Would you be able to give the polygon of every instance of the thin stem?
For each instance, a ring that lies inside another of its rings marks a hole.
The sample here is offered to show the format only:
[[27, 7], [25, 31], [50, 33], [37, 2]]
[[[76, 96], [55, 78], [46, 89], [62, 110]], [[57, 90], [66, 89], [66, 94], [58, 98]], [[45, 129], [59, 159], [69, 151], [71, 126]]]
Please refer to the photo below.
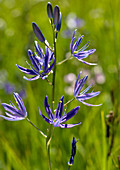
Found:
[[53, 79], [52, 83], [53, 87], [52, 92], [52, 101], [54, 101], [55, 91], [55, 82], [56, 68], [56, 42], [55, 33], [53, 31], [54, 43], [54, 51], [55, 63], [53, 71]]
[[50, 151], [50, 144], [54, 130], [54, 126], [52, 130], [52, 125], [50, 125], [47, 136], [46, 141], [46, 145], [48, 158], [49, 170], [53, 169], [51, 167]]
[[46, 138], [48, 137], [41, 131], [40, 130], [40, 129], [35, 126], [27, 117], [26, 119], [27, 121], [38, 130], [41, 134], [43, 136]]
[[74, 57], [70, 56], [69, 57], [56, 64], [56, 65], [60, 65], [67, 61], [68, 60], [74, 59], [72, 58]]
[[53, 169], [51, 167], [51, 166], [50, 153], [50, 144], [47, 148], [48, 159], [49, 161], [48, 160], [49, 166], [49, 170]]
[[52, 86], [52, 84], [46, 77], [46, 80], [49, 84], [50, 85]]
[[43, 43], [53, 52], [55, 51], [50, 47], [46, 41]]
[[72, 102], [75, 98], [76, 97], [73, 98], [63, 105], [65, 106]]
[[68, 166], [68, 170], [70, 170], [70, 167], [72, 166]]

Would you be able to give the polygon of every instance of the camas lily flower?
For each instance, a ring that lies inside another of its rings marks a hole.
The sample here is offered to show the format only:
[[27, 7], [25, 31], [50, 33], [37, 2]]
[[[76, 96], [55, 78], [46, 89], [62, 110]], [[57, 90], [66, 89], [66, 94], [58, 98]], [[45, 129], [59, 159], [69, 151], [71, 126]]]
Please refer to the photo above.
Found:
[[88, 91], [92, 86], [92, 84], [88, 86], [85, 90], [80, 93], [80, 91], [84, 85], [88, 77], [89, 76], [86, 76], [83, 78], [79, 80], [79, 79], [81, 72], [80, 72], [75, 83], [74, 92], [74, 97], [79, 101], [88, 106], [99, 106], [102, 104], [97, 105], [89, 104], [83, 101], [89, 99], [96, 96], [100, 94], [100, 91], [96, 92], [93, 92], [87, 93]]
[[28, 50], [28, 55], [32, 63], [33, 67], [31, 67], [31, 66], [27, 61], [27, 63], [30, 67], [32, 69], [28, 69], [23, 67], [16, 64], [17, 67], [23, 72], [30, 75], [31, 75], [35, 76], [31, 78], [28, 78], [24, 76], [23, 78], [30, 81], [40, 79], [38, 78], [42, 78], [43, 80], [48, 77], [48, 76], [52, 71], [52, 67], [53, 69], [55, 62], [55, 58], [52, 64], [50, 66], [49, 64], [52, 60], [54, 56], [54, 53], [50, 51], [50, 50], [46, 45], [45, 48], [45, 53], [44, 55], [43, 49], [39, 46], [37, 41], [35, 41], [35, 49], [36, 51], [35, 56], [31, 50]]
[[68, 128], [74, 127], [75, 126], [81, 124], [81, 122], [80, 122], [76, 124], [61, 124], [63, 123], [70, 119], [78, 112], [79, 108], [79, 107], [80, 106], [76, 107], [66, 114], [64, 113], [62, 117], [62, 115], [64, 103], [64, 96], [62, 96], [58, 104], [57, 108], [54, 115], [54, 112], [53, 114], [48, 103], [48, 99], [46, 95], [44, 102], [45, 108], [45, 109], [49, 118], [45, 117], [41, 112], [40, 107], [39, 109], [39, 113], [47, 123], [51, 124], [55, 127]]
[[16, 121], [25, 119], [26, 116], [27, 118], [27, 112], [22, 100], [18, 93], [14, 93], [14, 97], [18, 105], [18, 109], [19, 108], [18, 110], [13, 103], [10, 104], [2, 103], [2, 105], [6, 111], [11, 112], [9, 113], [5, 112], [7, 116], [0, 115], [0, 117], [1, 117], [9, 121]]
[[85, 49], [89, 46], [89, 42], [82, 47], [82, 48], [78, 50], [77, 51], [78, 47], [82, 41], [82, 40], [84, 36], [83, 35], [79, 38], [77, 40], [74, 44], [74, 42], [76, 38], [75, 35], [76, 29], [73, 34], [72, 39], [70, 45], [71, 53], [73, 56], [74, 57], [83, 63], [87, 64], [88, 65], [97, 65], [94, 63], [90, 63], [83, 60], [83, 59], [88, 57], [89, 55], [94, 53], [96, 50], [97, 49], [93, 49], [87, 50], [85, 52]]

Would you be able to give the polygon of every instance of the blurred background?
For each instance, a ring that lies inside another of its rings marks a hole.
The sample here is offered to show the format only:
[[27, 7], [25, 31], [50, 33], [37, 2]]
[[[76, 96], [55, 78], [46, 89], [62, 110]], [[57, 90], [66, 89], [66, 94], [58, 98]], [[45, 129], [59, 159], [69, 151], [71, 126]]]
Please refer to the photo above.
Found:
[[[51, 2], [52, 6], [59, 5], [62, 15], [62, 23], [61, 30], [58, 36], [57, 47], [57, 62], [58, 62], [64, 59], [69, 55], [70, 49], [70, 43], [73, 32], [77, 27], [77, 36], [84, 35], [84, 38], [80, 46], [81, 47], [90, 40], [90, 45], [88, 49], [96, 48], [96, 52], [87, 58], [86, 61], [98, 63], [98, 66], [90, 66], [83, 64], [75, 59], [67, 61], [67, 62], [57, 67], [56, 82], [56, 86], [55, 107], [56, 107], [61, 96], [65, 94], [65, 103], [73, 97], [73, 90], [75, 81], [79, 71], [82, 71], [81, 78], [87, 74], [89, 77], [85, 86], [86, 88], [92, 81], [94, 91], [101, 91], [100, 95], [87, 101], [88, 103], [97, 104], [103, 103], [101, 107], [88, 107], [77, 101], [75, 101], [67, 106], [67, 112], [74, 107], [81, 105], [77, 115], [68, 122], [71, 123], [77, 123], [81, 121], [83, 124], [70, 129], [65, 129], [55, 128], [54, 134], [51, 143], [51, 159], [53, 170], [62, 170], [67, 169], [67, 163], [70, 159], [72, 138], [79, 139], [77, 146], [77, 151], [72, 169], [75, 170], [109, 170], [120, 169], [120, 82], [120, 21], [119, 23], [120, 15], [119, 8], [120, 4], [120, 0], [98, 0], [94, 1], [90, 0], [54, 0], [49, 2]], [[53, 45], [52, 36], [52, 30], [48, 18], [46, 9], [48, 1], [44, 0], [0, 0], [0, 103], [7, 103], [14, 102], [13, 92], [18, 92], [22, 97], [27, 110], [29, 119], [39, 128], [40, 128], [45, 134], [49, 125], [39, 116], [38, 107], [40, 107], [43, 114], [46, 115], [44, 107], [44, 99], [47, 94], [50, 102], [51, 102], [51, 88], [47, 82], [40, 79], [32, 82], [29, 82], [23, 79], [24, 73], [20, 72], [16, 66], [16, 63], [27, 68], [26, 60], [30, 63], [27, 53], [28, 49], [34, 50], [34, 40], [37, 40], [32, 29], [32, 22], [34, 21], [39, 27], [51, 46]], [[0, 170], [35, 170], [48, 169], [48, 164], [45, 140], [43, 138], [27, 121], [11, 122], [4, 120], [0, 117]], [[1, 104], [0, 109], [0, 114], [6, 114]], [[44, 45], [40, 42], [39, 44], [44, 50]], [[53, 75], [49, 75], [49, 80], [51, 81]]]

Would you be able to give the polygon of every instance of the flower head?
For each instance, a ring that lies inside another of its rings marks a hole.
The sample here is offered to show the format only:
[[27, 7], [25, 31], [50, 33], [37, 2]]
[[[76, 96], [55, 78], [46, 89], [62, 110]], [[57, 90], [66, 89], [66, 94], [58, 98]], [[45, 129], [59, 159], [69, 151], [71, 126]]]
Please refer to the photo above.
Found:
[[78, 140], [76, 142], [74, 137], [73, 136], [72, 144], [72, 148], [71, 155], [70, 159], [68, 163], [69, 166], [72, 166], [74, 161], [74, 157], [76, 153], [76, 144]]
[[76, 58], [83, 63], [90, 65], [97, 65], [93, 63], [89, 63], [81, 59], [87, 58], [90, 54], [93, 54], [96, 50], [97, 49], [93, 49], [87, 50], [85, 52], [85, 49], [89, 46], [89, 42], [82, 47], [82, 48], [78, 50], [77, 51], [78, 47], [82, 41], [82, 40], [84, 36], [83, 35], [79, 38], [77, 40], [74, 44], [74, 42], [76, 38], [75, 35], [76, 29], [73, 34], [72, 39], [70, 44], [71, 54], [74, 55], [72, 56]]
[[48, 47], [45, 46], [45, 53], [44, 55], [43, 49], [39, 46], [37, 41], [35, 41], [35, 49], [36, 51], [35, 56], [31, 50], [28, 50], [28, 55], [30, 59], [33, 66], [32, 68], [28, 62], [27, 63], [30, 67], [32, 69], [28, 69], [18, 65], [16, 65], [21, 71], [27, 74], [35, 76], [31, 78], [28, 78], [24, 76], [23, 78], [30, 81], [40, 79], [38, 78], [42, 78], [43, 80], [50, 74], [55, 63], [55, 58], [52, 64], [50, 65], [51, 62], [54, 56], [54, 53], [50, 51]]
[[26, 116], [27, 118], [27, 112], [23, 102], [21, 98], [18, 93], [14, 93], [14, 97], [16, 101], [17, 105], [18, 103], [18, 108], [20, 109], [17, 109], [13, 103], [10, 104], [2, 103], [2, 105], [6, 111], [11, 112], [9, 113], [5, 112], [7, 116], [0, 115], [0, 117], [1, 117], [7, 120], [12, 121], [16, 121], [25, 119]]
[[74, 95], [77, 100], [88, 106], [99, 106], [102, 104], [97, 105], [89, 104], [83, 101], [89, 99], [96, 96], [100, 94], [100, 91], [96, 92], [93, 92], [87, 93], [90, 88], [91, 88], [92, 84], [88, 86], [85, 90], [80, 93], [80, 91], [84, 85], [88, 77], [89, 76], [86, 76], [83, 78], [79, 80], [79, 79], [81, 72], [80, 72], [75, 83], [74, 91]]
[[45, 117], [41, 112], [39, 107], [39, 113], [44, 119], [47, 123], [51, 124], [55, 127], [58, 127], [56, 126], [63, 128], [70, 128], [80, 124], [82, 123], [80, 122], [76, 124], [61, 124], [63, 123], [70, 119], [78, 112], [79, 108], [79, 107], [80, 106], [76, 107], [66, 114], [64, 113], [62, 117], [62, 115], [64, 103], [64, 96], [62, 96], [58, 104], [57, 108], [54, 115], [54, 112], [53, 114], [48, 103], [48, 99], [46, 95], [44, 102], [45, 108], [45, 109], [49, 118]]

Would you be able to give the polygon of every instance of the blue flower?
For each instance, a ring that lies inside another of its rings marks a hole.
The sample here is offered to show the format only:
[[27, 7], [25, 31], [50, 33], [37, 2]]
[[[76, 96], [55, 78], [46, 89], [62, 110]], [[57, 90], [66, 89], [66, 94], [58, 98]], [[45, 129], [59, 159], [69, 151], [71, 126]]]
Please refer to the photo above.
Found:
[[64, 96], [62, 96], [58, 104], [56, 111], [54, 111], [55, 113], [56, 114], [52, 113], [52, 112], [48, 103], [48, 99], [46, 95], [44, 102], [45, 108], [45, 109], [49, 118], [45, 117], [41, 112], [39, 107], [39, 113], [44, 119], [47, 123], [51, 124], [55, 127], [68, 128], [70, 128], [80, 124], [82, 123], [80, 122], [76, 124], [61, 124], [63, 123], [70, 119], [78, 112], [79, 108], [79, 107], [80, 106], [76, 107], [66, 114], [64, 113], [62, 117], [62, 115], [64, 103]]
[[94, 63], [89, 63], [81, 59], [87, 58], [90, 54], [93, 54], [96, 50], [97, 49], [93, 49], [87, 50], [85, 52], [85, 49], [89, 46], [89, 42], [82, 47], [82, 48], [78, 50], [77, 51], [78, 47], [82, 41], [82, 40], [84, 36], [83, 35], [79, 38], [77, 40], [74, 44], [74, 42], [76, 38], [75, 35], [76, 29], [73, 34], [72, 39], [70, 45], [71, 53], [73, 56], [74, 57], [83, 63], [87, 64], [88, 65], [97, 65]]
[[49, 74], [51, 73], [55, 63], [55, 58], [52, 64], [51, 65], [48, 63], [52, 63], [51, 62], [54, 57], [54, 53], [50, 51], [50, 50], [46, 45], [45, 48], [45, 53], [44, 55], [43, 49], [39, 46], [37, 41], [35, 41], [35, 49], [36, 51], [35, 56], [31, 50], [28, 50], [28, 55], [32, 63], [33, 67], [31, 67], [31, 66], [27, 61], [27, 63], [30, 67], [32, 69], [28, 69], [23, 67], [16, 64], [17, 67], [23, 72], [30, 75], [35, 76], [31, 78], [28, 78], [24, 76], [23, 78], [30, 81], [40, 79], [38, 78], [42, 78], [43, 80], [48, 77]]
[[76, 144], [78, 140], [76, 142], [74, 137], [73, 136], [72, 144], [72, 148], [71, 155], [70, 159], [68, 163], [69, 166], [72, 166], [74, 161], [74, 157], [76, 153]]
[[0, 117], [1, 117], [9, 121], [16, 121], [25, 119], [27, 116], [27, 112], [23, 102], [21, 98], [18, 93], [14, 93], [14, 97], [16, 101], [17, 105], [18, 103], [18, 108], [19, 108], [18, 110], [12, 102], [10, 105], [5, 103], [2, 103], [2, 105], [6, 111], [11, 112], [9, 113], [5, 112], [7, 116], [0, 115]]
[[90, 88], [91, 88], [92, 84], [88, 86], [85, 90], [80, 93], [80, 91], [84, 85], [88, 77], [89, 76], [86, 76], [83, 78], [79, 80], [79, 79], [81, 72], [80, 72], [75, 83], [74, 92], [74, 97], [79, 101], [88, 106], [99, 106], [102, 104], [97, 105], [89, 104], [83, 101], [89, 99], [96, 96], [100, 94], [100, 91], [96, 92], [93, 92], [87, 93]]

